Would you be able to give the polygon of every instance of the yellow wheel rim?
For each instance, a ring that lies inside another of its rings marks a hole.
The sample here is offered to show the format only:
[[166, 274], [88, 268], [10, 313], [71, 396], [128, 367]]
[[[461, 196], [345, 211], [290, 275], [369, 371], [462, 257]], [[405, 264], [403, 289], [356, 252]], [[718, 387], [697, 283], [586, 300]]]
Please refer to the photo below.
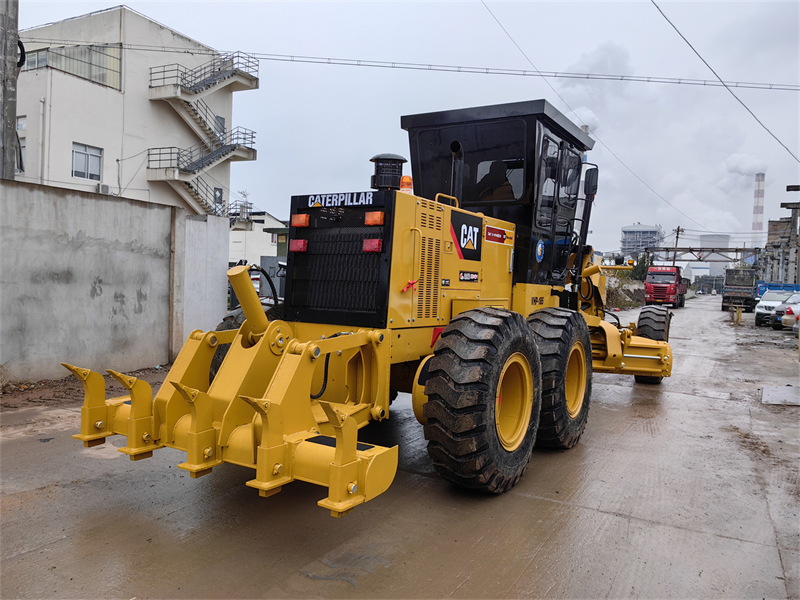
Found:
[[500, 442], [507, 451], [513, 451], [521, 445], [526, 436], [531, 417], [533, 388], [533, 379], [529, 363], [522, 353], [514, 353], [506, 362], [501, 373], [496, 397], [495, 414], [496, 428]]
[[565, 378], [565, 390], [567, 409], [570, 418], [575, 418], [581, 411], [583, 404], [586, 387], [586, 376], [587, 372], [586, 361], [586, 354], [583, 345], [577, 340], [570, 349]]

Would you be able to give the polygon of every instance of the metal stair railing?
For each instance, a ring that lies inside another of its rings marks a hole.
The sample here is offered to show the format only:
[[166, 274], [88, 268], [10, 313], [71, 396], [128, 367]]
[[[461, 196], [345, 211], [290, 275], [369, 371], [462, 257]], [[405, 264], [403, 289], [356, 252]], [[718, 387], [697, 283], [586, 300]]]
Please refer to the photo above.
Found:
[[148, 168], [176, 168], [183, 172], [196, 173], [205, 167], [239, 148], [253, 149], [255, 141], [255, 132], [241, 127], [236, 127], [219, 139], [209, 138], [189, 148], [183, 149], [174, 147], [152, 148], [148, 150]]
[[208, 88], [221, 81], [239, 73], [246, 74], [258, 78], [259, 60], [251, 55], [239, 51], [221, 54], [210, 61], [194, 69], [189, 69], [181, 64], [173, 64], [151, 67], [150, 72], [150, 88], [166, 85], [179, 85], [185, 90], [196, 93]]
[[228, 206], [224, 203], [219, 203], [215, 202], [214, 187], [210, 185], [201, 177], [198, 177], [189, 182], [182, 182], [187, 188], [204, 206], [209, 214], [217, 216], [228, 216], [229, 212]]
[[226, 128], [219, 123], [217, 119], [217, 115], [212, 111], [205, 101], [202, 98], [192, 102], [188, 101], [184, 101], [187, 106], [187, 110], [194, 113], [205, 125], [209, 132], [216, 136], [217, 141], [221, 141], [225, 136], [226, 132]]

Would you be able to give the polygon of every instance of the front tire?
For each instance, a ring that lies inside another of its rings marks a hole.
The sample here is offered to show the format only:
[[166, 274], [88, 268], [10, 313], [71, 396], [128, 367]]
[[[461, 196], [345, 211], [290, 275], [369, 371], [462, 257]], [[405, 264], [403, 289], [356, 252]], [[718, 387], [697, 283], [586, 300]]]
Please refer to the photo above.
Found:
[[504, 493], [518, 482], [528, 464], [535, 441], [541, 406], [541, 370], [539, 354], [531, 332], [523, 317], [517, 313], [503, 309], [481, 308], [463, 313], [454, 318], [441, 335], [430, 363], [429, 378], [425, 385], [425, 393], [429, 397], [422, 410], [427, 422], [423, 429], [428, 443], [428, 452], [436, 469], [445, 479], [463, 487], [494, 493]]
[[566, 449], [577, 444], [586, 426], [591, 396], [592, 360], [591, 342], [588, 328], [584, 319], [578, 312], [562, 308], [547, 308], [535, 312], [528, 317], [528, 322], [535, 336], [542, 363], [542, 409], [537, 437], [537, 446]]
[[[646, 307], [641, 310], [637, 323], [636, 335], [656, 341], [668, 341], [670, 325], [672, 315], [666, 308], [658, 307]], [[635, 375], [635, 381], [639, 383], [652, 384], [661, 384], [662, 376], [655, 376]]]

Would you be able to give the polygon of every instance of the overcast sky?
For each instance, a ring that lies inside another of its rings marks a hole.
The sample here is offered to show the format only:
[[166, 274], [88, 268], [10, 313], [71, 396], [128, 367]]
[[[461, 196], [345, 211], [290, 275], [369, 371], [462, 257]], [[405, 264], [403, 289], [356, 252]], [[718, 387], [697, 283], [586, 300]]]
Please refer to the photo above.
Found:
[[[751, 229], [755, 172], [766, 172], [765, 221], [790, 215], [779, 203], [800, 200], [800, 194], [785, 192], [788, 184], [800, 184], [800, 164], [722, 87], [550, 78], [551, 87], [540, 78], [260, 61], [260, 90], [234, 94], [234, 124], [257, 131], [258, 161], [232, 164], [231, 193], [247, 189], [253, 204], [287, 220], [291, 195], [368, 189], [372, 156], [386, 151], [409, 157], [407, 133], [400, 129], [400, 115], [545, 98], [576, 123], [587, 123], [598, 142], [589, 157], [600, 166], [600, 180], [589, 240], [599, 250], [618, 250], [622, 225], [659, 224], [668, 232], [679, 226], [691, 230], [682, 237], [690, 242], [699, 231], [740, 232], [731, 239], [741, 245]], [[388, 2], [193, 2], [128, 2], [127, 6], [217, 50], [492, 68], [533, 69], [518, 45], [538, 70], [714, 80], [714, 76], [649, 1], [611, 2]], [[663, 11], [724, 81], [800, 84], [800, 2], [658, 2]], [[800, 92], [735, 89], [735, 93], [796, 156], [800, 156]], [[40, 2], [21, 0], [19, 26], [23, 29], [113, 6], [120, 2]], [[636, 176], [686, 215], [676, 211], [638, 180]], [[163, 64], [176, 60], [165, 53]]]

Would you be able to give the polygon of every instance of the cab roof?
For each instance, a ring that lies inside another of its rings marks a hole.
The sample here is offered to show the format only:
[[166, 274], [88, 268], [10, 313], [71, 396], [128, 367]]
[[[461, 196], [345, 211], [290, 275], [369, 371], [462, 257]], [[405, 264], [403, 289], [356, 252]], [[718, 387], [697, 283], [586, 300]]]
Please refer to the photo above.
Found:
[[405, 130], [430, 128], [474, 122], [495, 120], [513, 117], [535, 117], [559, 133], [583, 151], [587, 151], [593, 148], [595, 141], [546, 100], [540, 99], [513, 103], [492, 105], [402, 116], [401, 121], [401, 128]]

